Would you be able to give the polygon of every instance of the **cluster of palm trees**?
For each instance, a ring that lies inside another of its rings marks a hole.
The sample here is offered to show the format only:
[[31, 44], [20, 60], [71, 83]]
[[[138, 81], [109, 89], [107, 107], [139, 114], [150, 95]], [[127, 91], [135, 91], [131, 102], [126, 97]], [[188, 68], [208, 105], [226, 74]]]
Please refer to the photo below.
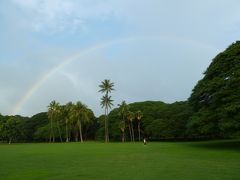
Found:
[[[94, 116], [92, 111], [84, 104], [79, 101], [75, 104], [70, 102], [65, 105], [60, 105], [57, 101], [52, 101], [48, 107], [48, 116], [50, 123], [49, 142], [55, 142], [55, 137], [56, 137], [55, 133], [58, 132], [61, 143], [63, 141], [62, 134], [63, 127], [65, 127], [65, 141], [68, 142], [71, 140], [71, 136], [73, 133], [75, 137], [75, 141], [79, 140], [83, 143], [83, 125], [90, 123]], [[125, 142], [126, 138], [125, 132], [127, 127], [128, 128], [131, 141], [134, 142], [135, 140], [135, 136], [134, 125], [134, 121], [137, 120], [138, 139], [141, 140], [141, 120], [143, 116], [142, 111], [132, 112], [129, 110], [129, 106], [124, 100], [119, 106], [119, 116], [121, 116], [121, 122], [119, 123], [119, 127], [122, 133], [122, 141]], [[103, 93], [100, 104], [105, 111], [104, 121], [105, 127], [105, 142], [109, 142], [108, 117], [109, 111], [113, 105], [113, 101], [111, 98], [110, 94], [114, 89], [114, 83], [106, 79], [101, 82], [99, 86], [100, 89], [99, 92]]]
[[137, 120], [138, 139], [140, 142], [141, 140], [141, 120], [143, 116], [143, 114], [140, 110], [136, 112], [133, 112], [129, 110], [129, 106], [125, 101], [121, 101], [123, 102], [117, 106], [119, 106], [119, 115], [121, 118], [121, 120], [119, 124], [119, 129], [121, 130], [122, 134], [122, 142], [125, 142], [126, 140], [126, 136], [125, 132], [127, 127], [129, 131], [129, 134], [131, 142], [134, 142], [135, 140], [134, 125], [133, 121]]
[[[93, 113], [87, 106], [79, 101], [75, 104], [71, 102], [70, 102], [65, 105], [61, 105], [57, 102], [56, 101], [52, 101], [48, 107], [48, 116], [50, 123], [50, 127], [49, 142], [55, 142], [56, 132], [57, 130], [61, 143], [63, 140], [62, 135], [65, 134], [65, 141], [68, 142], [72, 139], [71, 137], [73, 133], [75, 137], [75, 141], [79, 140], [83, 143], [83, 137], [82, 133], [83, 125], [88, 124], [92, 121]], [[63, 133], [63, 128], [65, 129], [65, 133]]]

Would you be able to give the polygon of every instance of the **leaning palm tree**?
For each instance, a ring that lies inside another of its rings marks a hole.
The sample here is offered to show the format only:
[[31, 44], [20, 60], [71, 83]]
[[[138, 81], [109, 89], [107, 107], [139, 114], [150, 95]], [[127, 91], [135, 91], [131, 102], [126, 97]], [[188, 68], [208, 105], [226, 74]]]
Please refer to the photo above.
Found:
[[140, 110], [136, 112], [136, 117], [138, 121], [138, 130], [139, 142], [141, 139], [141, 135], [140, 128], [141, 120], [143, 116], [143, 114]]
[[108, 114], [108, 110], [110, 109], [113, 104], [112, 105], [113, 100], [111, 100], [111, 96], [109, 96], [109, 93], [114, 90], [113, 87], [114, 87], [114, 83], [110, 82], [110, 80], [104, 79], [106, 80], [102, 81], [100, 85], [99, 84], [100, 90], [98, 91], [106, 94], [101, 98], [101, 104], [102, 108], [105, 108], [105, 142], [109, 142], [108, 126], [108, 122], [107, 118]]
[[105, 108], [105, 142], [109, 142], [109, 138], [108, 123], [108, 110], [111, 109], [112, 105], [113, 107], [113, 102], [112, 104], [113, 100], [110, 98], [112, 97], [107, 95], [109, 94], [104, 95], [101, 99], [101, 104], [102, 108]]
[[89, 117], [89, 111], [86, 105], [85, 105], [79, 101], [78, 101], [74, 107], [73, 109], [75, 117], [76, 117], [79, 130], [80, 140], [82, 142], [83, 142], [82, 131], [82, 122], [88, 122], [90, 118]]
[[122, 119], [122, 120], [119, 125], [120, 127], [120, 129], [122, 133], [122, 142], [125, 142], [125, 126], [126, 128], [125, 119], [126, 115], [127, 117], [128, 109], [129, 109], [127, 103], [125, 101], [121, 101], [123, 102], [117, 106], [119, 106], [119, 115]]

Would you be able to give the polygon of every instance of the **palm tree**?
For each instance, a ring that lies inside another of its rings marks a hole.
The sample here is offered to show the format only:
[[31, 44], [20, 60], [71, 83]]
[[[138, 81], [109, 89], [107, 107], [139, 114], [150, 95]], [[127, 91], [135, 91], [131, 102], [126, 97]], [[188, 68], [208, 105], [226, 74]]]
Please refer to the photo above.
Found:
[[101, 104], [102, 108], [105, 108], [105, 142], [109, 142], [108, 126], [108, 122], [107, 118], [108, 114], [108, 110], [110, 109], [113, 104], [112, 105], [113, 100], [111, 100], [111, 96], [109, 96], [109, 93], [115, 89], [113, 89], [114, 83], [110, 82], [110, 80], [105, 79], [104, 82], [103, 80], [99, 86], [100, 88], [99, 92], [105, 93], [105, 94], [101, 99]]
[[111, 94], [111, 91], [115, 90], [113, 89], [114, 85], [114, 83], [110, 82], [110, 80], [105, 79], [104, 82], [103, 80], [99, 86], [100, 88], [99, 92], [106, 93], [108, 95], [110, 92]]
[[117, 106], [119, 106], [119, 116], [123, 117], [122, 118], [122, 121], [120, 122], [119, 127], [122, 133], [122, 142], [125, 142], [125, 126], [126, 128], [125, 119], [126, 115], [127, 117], [128, 110], [128, 106], [125, 101], [121, 101], [123, 102]]
[[60, 127], [61, 117], [62, 112], [61, 111], [61, 107], [59, 103], [56, 103], [55, 108], [55, 117], [56, 119], [55, 120], [57, 124], [58, 133], [59, 133], [60, 140], [62, 143], [62, 138], [61, 133], [62, 135]]
[[79, 101], [78, 101], [74, 107], [74, 111], [73, 109], [76, 119], [77, 117], [77, 122], [79, 130], [80, 140], [82, 142], [83, 142], [82, 131], [82, 122], [88, 122], [90, 118], [89, 117], [89, 111], [86, 105], [85, 105]]
[[109, 142], [109, 138], [108, 125], [108, 110], [111, 109], [112, 105], [113, 107], [113, 102], [112, 104], [113, 100], [110, 98], [112, 97], [107, 95], [109, 94], [104, 95], [101, 99], [101, 104], [102, 108], [105, 108], [105, 142]]
[[73, 104], [72, 102], [68, 102], [65, 106], [62, 107], [63, 111], [63, 114], [65, 122], [65, 126], [66, 138], [66, 142], [69, 142], [69, 124], [71, 120], [72, 116], [72, 110]]
[[125, 130], [126, 126], [125, 128], [125, 122], [124, 121], [120, 121], [119, 124], [119, 129], [121, 130], [122, 134], [122, 142], [125, 142]]
[[132, 123], [135, 118], [135, 114], [133, 112], [129, 111], [127, 117], [129, 121], [129, 129], [131, 138], [131, 142], [132, 140], [134, 142], [135, 141], [134, 136], [133, 124]]
[[59, 105], [60, 104], [55, 101], [52, 101], [48, 107], [48, 117], [50, 121], [50, 134], [49, 141], [50, 143], [52, 139], [52, 142], [55, 142], [55, 137], [53, 127], [53, 121], [56, 119], [57, 111]]
[[140, 128], [141, 120], [143, 116], [143, 114], [140, 110], [136, 112], [136, 117], [138, 121], [138, 130], [139, 142], [141, 139], [141, 135]]

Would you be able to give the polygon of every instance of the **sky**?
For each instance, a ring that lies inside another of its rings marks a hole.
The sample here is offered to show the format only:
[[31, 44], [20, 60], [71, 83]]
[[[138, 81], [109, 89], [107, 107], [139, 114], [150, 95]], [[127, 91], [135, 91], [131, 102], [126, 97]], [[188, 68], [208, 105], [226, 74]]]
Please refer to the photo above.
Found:
[[72, 101], [81, 101], [94, 111], [96, 117], [105, 112], [100, 106], [100, 99], [102, 95], [98, 92], [101, 81], [108, 78], [115, 83], [115, 90], [112, 94], [115, 107], [124, 100], [128, 103], [151, 100], [162, 101], [169, 103], [187, 100], [197, 82], [203, 77], [203, 73], [216, 55], [225, 49], [239, 38], [240, 34], [240, 0], [204, 0], [200, 1], [186, 0], [177, 1], [172, 0], [72, 0], [0, 0], [0, 7], [0, 113], [4, 115], [12, 115], [19, 114], [23, 116], [31, 116], [37, 113], [47, 111], [47, 107], [53, 99], [63, 104]]

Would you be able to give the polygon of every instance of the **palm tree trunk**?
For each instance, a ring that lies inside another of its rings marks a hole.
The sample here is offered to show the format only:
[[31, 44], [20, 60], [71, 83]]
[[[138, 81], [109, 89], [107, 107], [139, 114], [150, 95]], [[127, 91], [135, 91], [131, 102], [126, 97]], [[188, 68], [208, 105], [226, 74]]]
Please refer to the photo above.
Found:
[[123, 129], [122, 134], [122, 142], [125, 142], [125, 131]]
[[105, 110], [105, 142], [107, 142], [107, 118], [106, 107]]
[[53, 129], [52, 120], [52, 116], [51, 119], [51, 127], [50, 134], [50, 138], [49, 142], [51, 143], [51, 139], [53, 138]]
[[71, 140], [71, 134], [72, 136], [71, 132], [72, 134], [71, 129], [71, 123], [69, 128], [70, 130], [68, 132], [68, 137], [69, 143]]
[[129, 126], [129, 133], [131, 141], [132, 143], [132, 136], [131, 129], [131, 125], [130, 122], [128, 128]]
[[132, 136], [132, 140], [134, 143], [135, 140], [134, 135], [134, 131], [132, 122], [131, 120], [131, 124]]
[[62, 141], [61, 132], [58, 120], [57, 122], [57, 125], [60, 138], [61, 143]]
[[124, 114], [122, 117], [123, 126], [122, 137], [122, 142], [125, 142], [125, 127]]
[[49, 139], [49, 143], [51, 143], [51, 132], [50, 130]]
[[52, 142], [55, 142], [55, 137], [53, 129], [53, 123], [51, 119], [51, 130], [52, 138]]
[[106, 106], [105, 111], [105, 142], [109, 142], [109, 138], [108, 129], [108, 109]]
[[138, 123], [138, 129], [139, 141], [139, 143], [141, 139], [140, 128], [140, 120]]
[[65, 121], [66, 125], [66, 142], [69, 142], [68, 135], [68, 126], [67, 121]]
[[79, 119], [78, 121], [79, 127], [79, 131], [81, 143], [83, 142], [82, 131], [81, 121]]
[[109, 135], [108, 122], [108, 107], [107, 109], [107, 142], [109, 142]]
[[68, 125], [68, 140], [70, 143], [71, 139], [71, 133], [72, 129], [71, 131], [72, 127], [70, 123]]
[[75, 142], [78, 142], [78, 131], [76, 129], [75, 134]]

